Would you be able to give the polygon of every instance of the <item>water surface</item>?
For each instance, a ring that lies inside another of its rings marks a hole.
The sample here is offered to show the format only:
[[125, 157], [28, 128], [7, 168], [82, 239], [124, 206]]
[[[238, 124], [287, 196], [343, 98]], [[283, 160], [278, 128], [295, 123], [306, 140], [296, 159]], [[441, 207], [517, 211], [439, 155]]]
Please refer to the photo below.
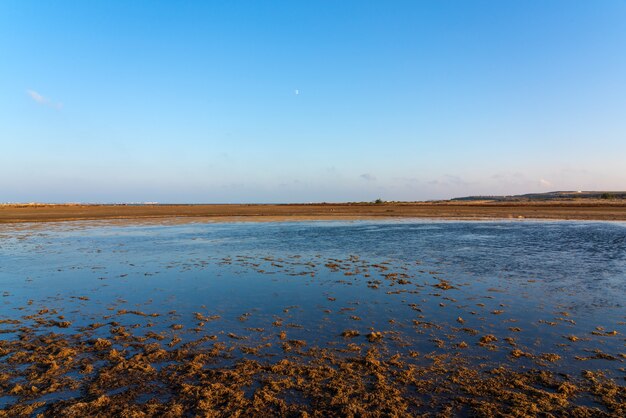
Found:
[[[221, 342], [239, 347], [223, 362], [234, 364], [238, 359], [253, 358], [277, 361], [293, 354], [281, 341], [304, 341], [307, 347], [320, 347], [344, 353], [354, 344], [370, 345], [367, 335], [381, 332], [381, 346], [388, 355], [401, 354], [419, 365], [423, 358], [414, 353], [456, 353], [468, 363], [485, 368], [504, 364], [516, 370], [544, 369], [575, 376], [589, 369], [600, 370], [616, 382], [624, 381], [626, 313], [626, 223], [511, 221], [466, 222], [464, 221], [386, 221], [190, 224], [172, 225], [119, 225], [109, 222], [0, 226], [0, 264], [2, 339], [18, 340], [27, 324], [35, 334], [83, 332], [91, 325], [115, 321], [114, 325], [132, 328], [135, 335], [160, 335], [171, 349], [203, 336], [211, 336], [210, 345]], [[111, 327], [98, 327], [85, 333], [85, 339], [110, 338]], [[67, 392], [48, 396], [48, 400], [72, 398], [77, 393]], [[5, 406], [17, 401], [18, 396], [4, 396]], [[497, 338], [487, 345], [480, 342], [486, 334]], [[351, 339], [340, 335], [347, 330], [359, 333]], [[512, 349], [525, 354], [512, 357]]]

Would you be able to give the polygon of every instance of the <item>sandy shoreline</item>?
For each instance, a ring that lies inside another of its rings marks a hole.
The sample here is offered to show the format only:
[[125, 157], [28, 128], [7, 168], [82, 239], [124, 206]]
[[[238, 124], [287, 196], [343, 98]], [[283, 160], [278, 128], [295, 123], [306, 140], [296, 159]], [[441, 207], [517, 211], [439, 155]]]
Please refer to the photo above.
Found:
[[368, 204], [222, 204], [200, 205], [14, 205], [0, 205], [0, 223], [47, 222], [86, 220], [147, 220], [156, 221], [175, 220], [181, 222], [211, 221], [215, 222], [274, 221], [345, 220], [404, 218], [457, 219], [474, 220], [497, 219], [522, 219], [587, 220], [626, 221], [626, 202], [622, 201], [587, 201], [513, 202], [469, 202], [402, 203]]

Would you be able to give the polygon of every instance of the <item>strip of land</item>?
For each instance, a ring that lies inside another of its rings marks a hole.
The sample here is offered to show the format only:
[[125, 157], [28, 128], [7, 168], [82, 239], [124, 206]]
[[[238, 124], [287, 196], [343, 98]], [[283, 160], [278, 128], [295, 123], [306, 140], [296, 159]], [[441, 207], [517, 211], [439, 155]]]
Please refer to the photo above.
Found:
[[309, 204], [203, 204], [199, 205], [177, 204], [168, 205], [156, 204], [135, 205], [115, 204], [100, 205], [64, 204], [10, 204], [0, 205], [0, 223], [41, 222], [50, 222], [80, 220], [157, 220], [176, 219], [180, 221], [272, 221], [305, 220], [337, 220], [403, 218], [461, 219], [470, 220], [499, 219], [541, 219], [626, 221], [626, 201], [621, 199], [613, 201], [584, 199], [579, 201], [519, 202], [462, 202], [452, 201], [401, 203], [395, 202], [377, 203]]

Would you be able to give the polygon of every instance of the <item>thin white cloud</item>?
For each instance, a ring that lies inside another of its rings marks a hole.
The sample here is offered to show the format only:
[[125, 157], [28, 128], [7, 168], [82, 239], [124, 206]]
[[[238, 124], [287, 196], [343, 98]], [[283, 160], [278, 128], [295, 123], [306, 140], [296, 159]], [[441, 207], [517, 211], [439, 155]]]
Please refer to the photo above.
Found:
[[43, 96], [36, 92], [32, 90], [27, 90], [27, 94], [35, 101], [38, 103], [43, 104], [45, 104], [47, 101]]
[[29, 96], [30, 96], [32, 100], [39, 104], [53, 108], [58, 110], [62, 108], [62, 103], [58, 102], [54, 102], [35, 91], [30, 89], [26, 91]]
[[549, 181], [544, 179], [540, 179], [539, 182], [542, 187], [551, 187], [552, 185], [553, 184]]
[[433, 186], [454, 187], [468, 187], [473, 185], [473, 183], [466, 181], [462, 178], [455, 175], [446, 174], [438, 178], [429, 181], [426, 183]]

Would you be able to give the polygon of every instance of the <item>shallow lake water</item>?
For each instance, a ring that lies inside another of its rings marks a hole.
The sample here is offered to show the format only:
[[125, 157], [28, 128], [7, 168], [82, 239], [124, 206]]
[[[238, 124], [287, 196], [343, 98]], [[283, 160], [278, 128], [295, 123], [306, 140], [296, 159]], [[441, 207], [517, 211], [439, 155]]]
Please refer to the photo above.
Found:
[[[80, 222], [0, 226], [0, 329], [5, 343], [52, 332], [83, 341], [111, 338], [121, 326], [131, 330], [135, 337], [153, 339], [171, 350], [204, 336], [203, 345], [228, 344], [230, 353], [211, 367], [228, 367], [245, 358], [274, 363], [302, 349], [321, 348], [331, 350], [339, 356], [350, 356], [355, 343], [365, 347], [376, 343], [387, 356], [399, 355], [420, 367], [430, 356], [453, 353], [480, 370], [502, 366], [521, 371], [539, 369], [575, 376], [596, 369], [623, 388], [626, 373], [626, 222], [478, 221], [385, 221], [250, 223], [188, 223], [175, 225], [123, 224], [112, 222]], [[28, 378], [14, 366], [8, 366], [9, 351], [3, 353], [4, 371], [14, 377], [5, 379], [0, 408], [38, 397], [21, 395], [11, 388]], [[41, 398], [48, 403], [81, 397], [81, 386], [70, 390], [51, 391]], [[113, 338], [113, 346], [132, 354], [133, 345]], [[594, 400], [581, 398], [578, 404], [594, 406]]]

